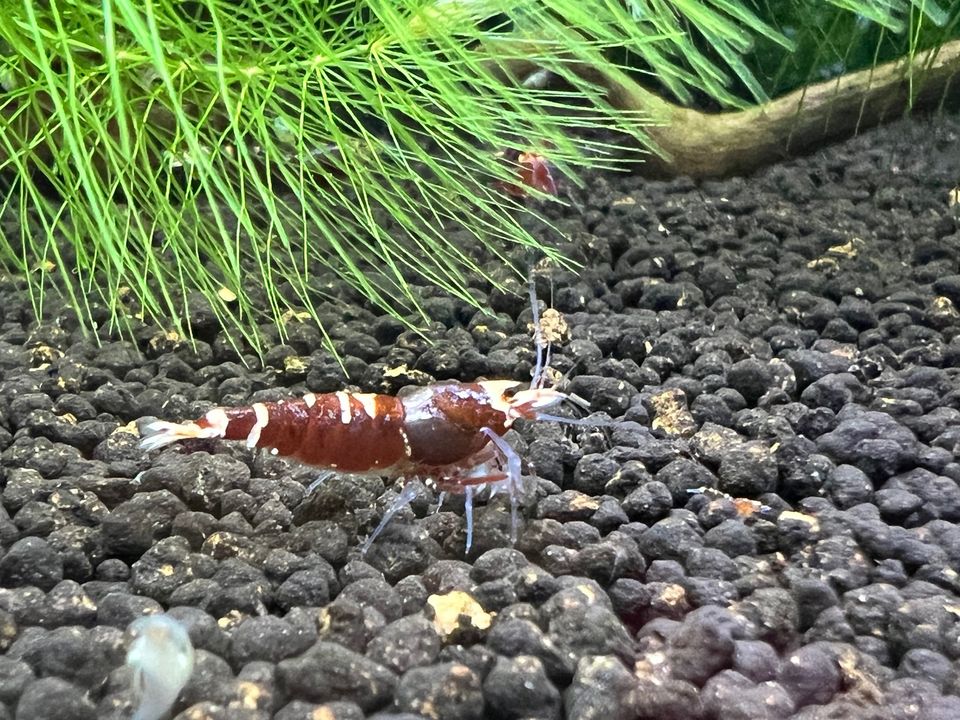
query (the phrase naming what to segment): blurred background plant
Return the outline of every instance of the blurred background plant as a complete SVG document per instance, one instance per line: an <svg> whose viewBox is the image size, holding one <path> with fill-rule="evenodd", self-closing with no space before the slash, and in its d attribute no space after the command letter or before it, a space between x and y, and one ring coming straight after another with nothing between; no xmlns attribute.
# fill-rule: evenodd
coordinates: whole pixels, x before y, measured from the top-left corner
<svg viewBox="0 0 960 720"><path fill-rule="evenodd" d="M260 351L264 320L283 328L290 317L320 321L316 308L349 287L383 310L414 324L424 311L415 284L427 282L473 303L464 278L471 273L488 277L491 257L508 266L511 247L522 246L563 263L554 248L534 238L520 215L531 210L504 197L495 182L511 182L517 173L497 153L504 150L537 151L574 182L578 166L615 167L624 157L598 128L647 145L645 108L616 104L604 79L576 69L598 67L684 105L713 109L746 108L797 86L936 46L958 36L960 6L927 0L490 0L24 0L6 3L0 15L0 260L8 272L25 277L37 315L49 293L63 294L84 328L109 332L153 324L190 336L195 308L208 303L224 326Z"/></svg>
<svg viewBox="0 0 960 720"><path fill-rule="evenodd" d="M658 79L652 85L666 97L681 103L711 109L741 108L760 103L798 88L934 48L960 36L960 3L955 0L818 0L624 0L634 18L666 36L665 41L639 48L621 48L620 64L650 68Z"/></svg>

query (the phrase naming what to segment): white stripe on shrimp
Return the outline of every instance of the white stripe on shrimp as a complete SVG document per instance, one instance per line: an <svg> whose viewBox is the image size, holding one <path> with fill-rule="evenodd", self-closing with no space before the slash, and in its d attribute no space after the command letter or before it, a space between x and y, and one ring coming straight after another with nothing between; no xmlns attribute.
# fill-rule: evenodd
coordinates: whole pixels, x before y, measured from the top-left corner
<svg viewBox="0 0 960 720"><path fill-rule="evenodd" d="M352 413L350 403L350 396L347 392L341 391L336 392L336 396L339 402L340 406L341 423L345 425L350 424L352 417Z"/></svg>
<svg viewBox="0 0 960 720"><path fill-rule="evenodd" d="M358 393L351 396L360 403L365 413L371 418L376 418L376 395L369 393Z"/></svg>
<svg viewBox="0 0 960 720"><path fill-rule="evenodd" d="M256 418L256 422L249 432L246 443L249 448L255 447L259 441L262 429L268 425L269 421L269 413L267 407L262 403L257 402L251 406L254 411Z"/></svg>

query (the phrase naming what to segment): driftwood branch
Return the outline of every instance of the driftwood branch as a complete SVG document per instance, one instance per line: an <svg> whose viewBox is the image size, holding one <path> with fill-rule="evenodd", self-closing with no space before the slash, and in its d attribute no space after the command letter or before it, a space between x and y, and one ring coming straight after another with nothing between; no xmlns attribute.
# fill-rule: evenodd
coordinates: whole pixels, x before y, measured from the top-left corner
<svg viewBox="0 0 960 720"><path fill-rule="evenodd" d="M860 130L903 116L907 111L931 108L960 101L960 41L954 41L910 59L902 59L804 88L747 110L713 113L677 106L648 90L617 69L573 63L572 70L582 78L606 89L606 100L617 109L641 112L653 125L645 130L656 150L638 171L648 176L669 177L684 175L698 178L719 177L747 173L787 157L801 154L824 143L852 136ZM523 77L536 67L530 62L516 61L505 69L515 77Z"/></svg>

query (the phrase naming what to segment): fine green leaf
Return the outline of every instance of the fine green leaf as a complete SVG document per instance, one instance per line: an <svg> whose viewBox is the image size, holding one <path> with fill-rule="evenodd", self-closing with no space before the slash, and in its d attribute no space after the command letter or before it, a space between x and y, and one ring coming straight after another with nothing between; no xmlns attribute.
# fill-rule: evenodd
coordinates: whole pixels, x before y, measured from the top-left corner
<svg viewBox="0 0 960 720"><path fill-rule="evenodd" d="M543 153L571 184L582 166L617 167L618 152L598 130L618 131L644 144L644 117L610 107L604 90L574 71L574 65L617 66L683 103L747 107L798 85L899 55L912 55L958 34L960 10L939 0L783 0L146 0L7 0L0 9L0 185L0 263L26 277L37 314L56 290L90 330L151 324L189 334L191 311L203 296L239 344L262 350L265 329L274 324L282 338L291 317L329 315L342 289L414 325L426 316L418 287L427 282L472 303L467 278L480 275L497 284L505 275L488 276L486 258L497 258L506 272L525 273L511 262L513 247L563 264L548 226L535 238L519 207L494 187L516 177L497 153L512 148ZM561 83L527 84L495 71L519 60Z"/></svg>

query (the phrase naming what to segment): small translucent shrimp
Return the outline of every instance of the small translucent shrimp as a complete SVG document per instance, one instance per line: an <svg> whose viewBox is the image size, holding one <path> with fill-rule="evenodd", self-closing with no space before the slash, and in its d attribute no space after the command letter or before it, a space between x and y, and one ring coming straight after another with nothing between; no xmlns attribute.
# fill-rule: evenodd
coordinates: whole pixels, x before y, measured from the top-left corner
<svg viewBox="0 0 960 720"><path fill-rule="evenodd" d="M194 663L194 651L187 631L182 624L166 614L155 614L139 618L131 623L128 629L134 638L129 647L125 664L133 670L138 703L131 720L158 720L167 714L191 676Z"/></svg>

